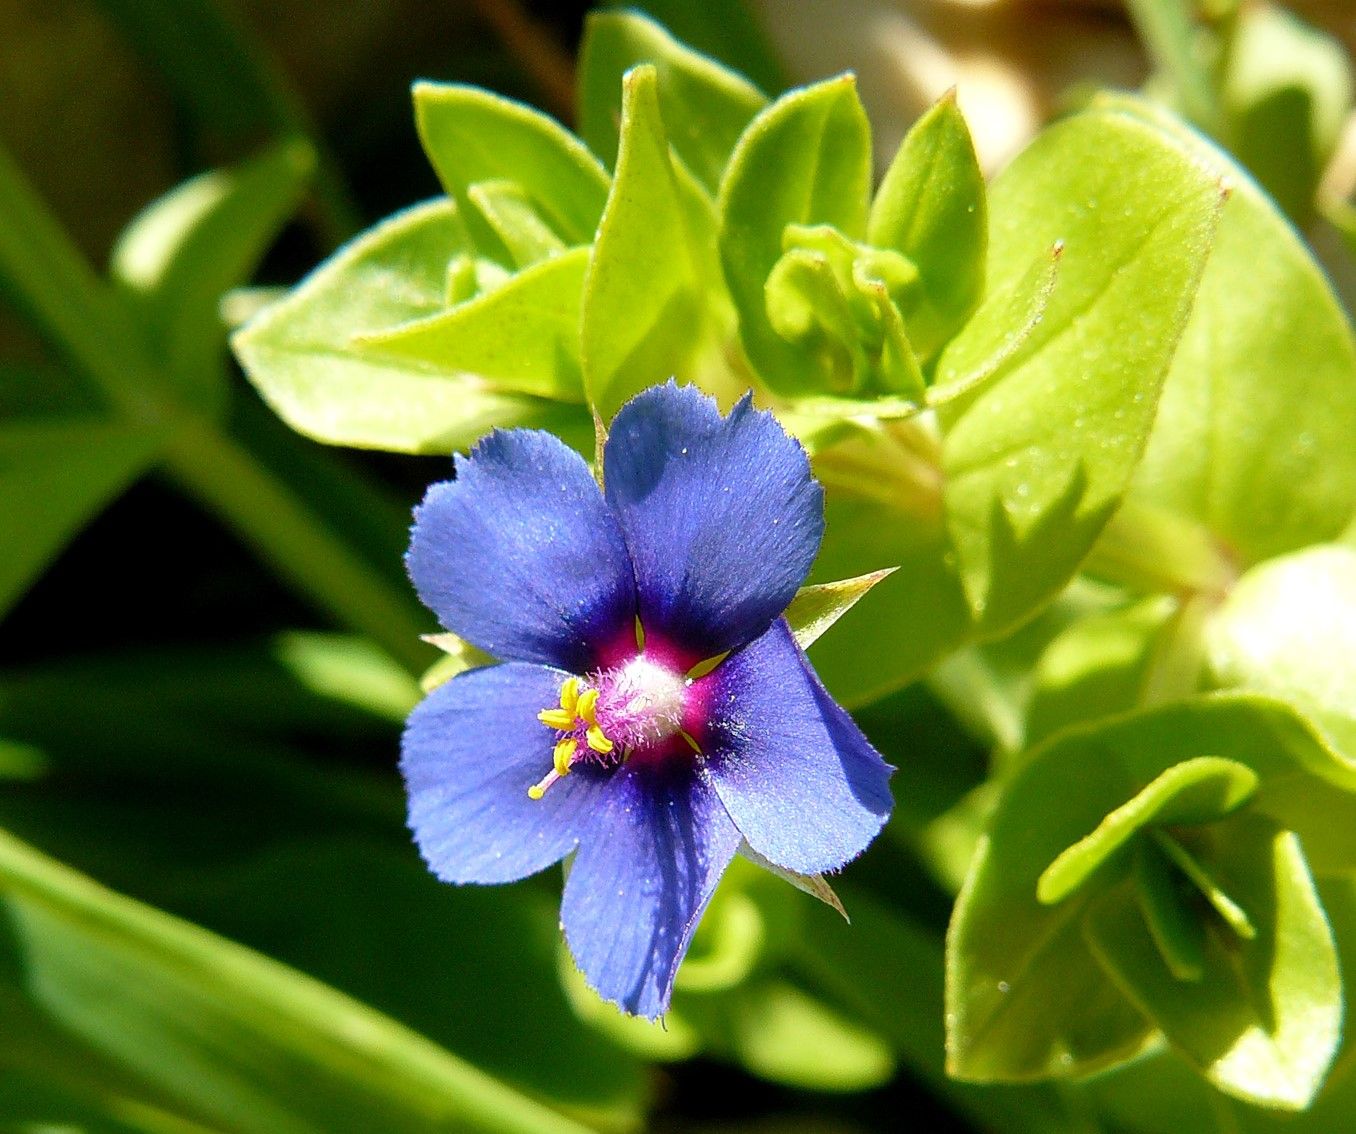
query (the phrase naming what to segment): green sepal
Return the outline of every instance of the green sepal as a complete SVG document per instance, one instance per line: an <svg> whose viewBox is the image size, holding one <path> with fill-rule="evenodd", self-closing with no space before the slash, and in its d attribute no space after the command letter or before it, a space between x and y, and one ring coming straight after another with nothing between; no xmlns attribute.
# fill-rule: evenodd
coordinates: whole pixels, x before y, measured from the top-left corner
<svg viewBox="0 0 1356 1134"><path fill-rule="evenodd" d="M784 614L800 649L807 649L877 584L893 573L896 568L889 568L853 578L801 587Z"/></svg>

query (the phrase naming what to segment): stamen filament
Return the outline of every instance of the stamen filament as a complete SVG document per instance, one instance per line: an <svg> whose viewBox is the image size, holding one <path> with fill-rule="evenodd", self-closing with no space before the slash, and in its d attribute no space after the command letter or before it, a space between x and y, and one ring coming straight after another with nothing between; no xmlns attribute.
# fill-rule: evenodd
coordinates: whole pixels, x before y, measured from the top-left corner
<svg viewBox="0 0 1356 1134"><path fill-rule="evenodd" d="M535 801L542 799L546 792L555 782L561 778L560 774L553 769L538 783L528 788L527 795Z"/></svg>

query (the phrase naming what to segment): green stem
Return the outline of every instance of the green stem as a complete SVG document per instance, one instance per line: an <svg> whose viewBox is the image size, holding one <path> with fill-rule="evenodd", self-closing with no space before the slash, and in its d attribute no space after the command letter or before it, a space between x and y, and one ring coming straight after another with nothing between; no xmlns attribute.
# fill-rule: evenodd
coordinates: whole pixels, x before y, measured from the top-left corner
<svg viewBox="0 0 1356 1134"><path fill-rule="evenodd" d="M236 531L276 571L321 608L370 637L413 673L421 673L435 657L418 637L427 627L416 617L413 604L396 595L380 577L357 558L343 541L331 534L300 497L275 478L245 450L202 420L188 420L178 429L165 454L167 473L182 487Z"/></svg>
<svg viewBox="0 0 1356 1134"><path fill-rule="evenodd" d="M253 546L268 563L305 595L343 622L367 634L414 674L423 671L435 656L417 639L424 627L412 602L391 588L293 492L239 444L220 433L212 423L177 404L175 382L161 373L130 313L92 269L8 154L0 147L0 280L42 333L105 397L111 411L124 420L165 431L170 437L164 457L170 475Z"/></svg>

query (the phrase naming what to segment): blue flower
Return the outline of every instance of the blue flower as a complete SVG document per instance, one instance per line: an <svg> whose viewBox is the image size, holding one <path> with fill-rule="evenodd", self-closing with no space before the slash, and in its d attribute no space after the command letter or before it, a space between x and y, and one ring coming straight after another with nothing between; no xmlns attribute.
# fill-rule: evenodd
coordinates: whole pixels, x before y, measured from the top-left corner
<svg viewBox="0 0 1356 1134"><path fill-rule="evenodd" d="M411 827L423 855L438 877L453 883L499 883L524 878L576 852L564 889L561 918L568 945L590 986L634 1015L657 1017L668 1005L676 970L721 875L742 845L787 871L810 875L838 869L864 849L890 814L889 767L818 681L782 615L812 565L823 531L822 495L802 448L746 398L724 419L711 399L671 383L638 395L614 419L604 453L604 492L579 456L550 434L525 430L494 432L457 463L455 480L434 484L416 513L407 567L421 598L450 630L503 662L460 674L433 691L410 715L401 747Z"/></svg>

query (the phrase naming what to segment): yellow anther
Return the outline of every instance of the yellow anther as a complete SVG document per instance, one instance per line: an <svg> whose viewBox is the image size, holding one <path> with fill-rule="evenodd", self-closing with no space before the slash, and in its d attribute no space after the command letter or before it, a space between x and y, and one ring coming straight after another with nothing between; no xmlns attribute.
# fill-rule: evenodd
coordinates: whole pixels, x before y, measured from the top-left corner
<svg viewBox="0 0 1356 1134"><path fill-rule="evenodd" d="M560 695L560 709L572 716L576 715L576 710L579 697L579 688L580 682L579 678L571 676L562 685Z"/></svg>
<svg viewBox="0 0 1356 1134"><path fill-rule="evenodd" d="M598 725L594 724L587 729L586 738L589 747L594 751L600 754L607 754L613 752L614 744L606 736Z"/></svg>
<svg viewBox="0 0 1356 1134"><path fill-rule="evenodd" d="M579 717L591 726L597 725L595 711L599 695L598 690L591 688L579 695L575 711Z"/></svg>
<svg viewBox="0 0 1356 1134"><path fill-rule="evenodd" d="M562 709L544 709L537 714L537 719L549 727L561 731L569 730L574 726L575 720L574 714L567 712Z"/></svg>
<svg viewBox="0 0 1356 1134"><path fill-rule="evenodd" d="M533 801L543 799L546 789L544 784L541 783L530 786L527 793Z"/></svg>
<svg viewBox="0 0 1356 1134"><path fill-rule="evenodd" d="M573 738L566 738L561 740L555 745L553 753L554 768L557 775L564 776L569 772L573 759L578 747L578 741Z"/></svg>

